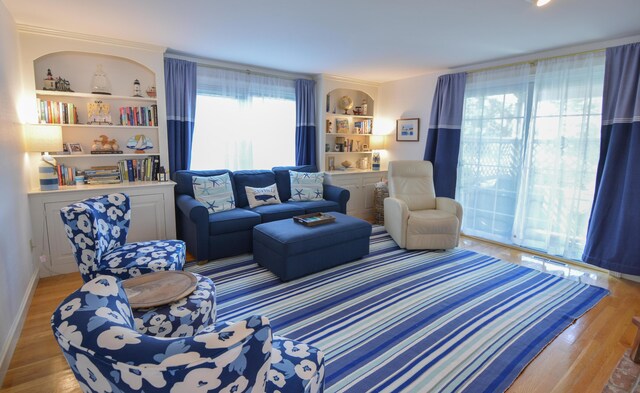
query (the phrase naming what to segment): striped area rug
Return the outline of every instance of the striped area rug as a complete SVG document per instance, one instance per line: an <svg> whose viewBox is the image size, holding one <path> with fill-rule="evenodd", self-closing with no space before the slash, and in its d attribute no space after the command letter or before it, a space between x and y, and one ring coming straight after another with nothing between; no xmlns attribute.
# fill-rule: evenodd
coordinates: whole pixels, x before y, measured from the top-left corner
<svg viewBox="0 0 640 393"><path fill-rule="evenodd" d="M516 265L463 249L456 249L444 252L408 251L399 249L382 227L375 227L371 240L371 252L366 258L287 283L281 283L273 274L254 263L249 255L214 261L204 266L190 265L187 270L210 276L217 286L218 320L236 320L255 314L268 316L276 334L303 341L323 349L326 355L326 392L402 391L407 392L498 392L506 390L528 363L559 333L608 294L607 290Z"/></svg>

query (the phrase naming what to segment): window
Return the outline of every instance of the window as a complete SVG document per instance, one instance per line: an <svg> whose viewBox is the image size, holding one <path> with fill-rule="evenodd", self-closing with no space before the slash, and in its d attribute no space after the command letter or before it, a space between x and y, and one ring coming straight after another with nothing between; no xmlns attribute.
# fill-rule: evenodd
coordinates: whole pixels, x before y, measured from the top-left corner
<svg viewBox="0 0 640 393"><path fill-rule="evenodd" d="M198 88L191 165L191 169L217 169L224 168L232 170L251 169L269 169L274 166L295 164L295 84L293 80L208 67L198 67Z"/></svg>
<svg viewBox="0 0 640 393"><path fill-rule="evenodd" d="M600 118L604 72L604 52L539 61L533 66L526 65L470 74L465 92L465 106L459 167L458 195L464 207L463 230L468 234L531 248L572 259L580 259L584 245L588 221L594 190L599 150Z"/></svg>

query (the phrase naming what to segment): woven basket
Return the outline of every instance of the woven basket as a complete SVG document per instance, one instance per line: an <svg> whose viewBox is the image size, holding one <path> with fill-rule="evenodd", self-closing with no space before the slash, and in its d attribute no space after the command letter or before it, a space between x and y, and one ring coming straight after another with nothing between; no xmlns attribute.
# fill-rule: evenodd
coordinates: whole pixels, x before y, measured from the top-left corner
<svg viewBox="0 0 640 393"><path fill-rule="evenodd" d="M381 185L376 185L374 193L374 223L378 225L384 225L384 199L389 196L388 188L386 184Z"/></svg>

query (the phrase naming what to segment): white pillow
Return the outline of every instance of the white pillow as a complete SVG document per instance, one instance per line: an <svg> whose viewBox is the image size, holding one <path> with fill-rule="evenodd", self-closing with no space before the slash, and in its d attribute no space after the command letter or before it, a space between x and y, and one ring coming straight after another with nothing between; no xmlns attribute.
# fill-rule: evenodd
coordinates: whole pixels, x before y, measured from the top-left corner
<svg viewBox="0 0 640 393"><path fill-rule="evenodd" d="M246 186L245 187L246 192L249 205L252 209L258 206L273 204L281 204L277 189L276 184L271 185L263 188L257 188Z"/></svg>
<svg viewBox="0 0 640 393"><path fill-rule="evenodd" d="M193 176L192 181L195 199L202 203L207 209L210 214L223 211L230 210L235 208L235 202L231 182L228 173L217 176L205 177Z"/></svg>
<svg viewBox="0 0 640 393"><path fill-rule="evenodd" d="M323 188L324 172L319 172L315 173L309 172L300 172L290 171L291 195L291 201L310 201L323 200Z"/></svg>

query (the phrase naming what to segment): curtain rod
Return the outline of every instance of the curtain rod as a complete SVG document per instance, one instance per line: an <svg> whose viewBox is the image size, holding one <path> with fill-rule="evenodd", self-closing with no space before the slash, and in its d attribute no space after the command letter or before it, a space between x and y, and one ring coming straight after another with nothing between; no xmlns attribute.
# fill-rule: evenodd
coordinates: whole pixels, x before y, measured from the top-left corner
<svg viewBox="0 0 640 393"><path fill-rule="evenodd" d="M184 55L168 52L170 53L165 53L165 57L173 58L195 62L197 66L211 68L240 72L245 72L249 74L271 77L277 77L288 80L305 79L313 79L310 75L304 74L289 73L284 71L273 70L273 72L269 72L269 70L261 71L256 70L247 65L226 63L208 59Z"/></svg>
<svg viewBox="0 0 640 393"><path fill-rule="evenodd" d="M592 50L554 56L540 58L533 60L523 61L506 64L487 67L465 71L463 72L470 73L481 72L508 67L510 67L525 64L529 64L533 65L539 61L543 61L555 59L586 54L603 52L607 49L595 49L597 50Z"/></svg>

